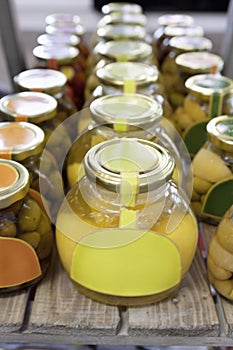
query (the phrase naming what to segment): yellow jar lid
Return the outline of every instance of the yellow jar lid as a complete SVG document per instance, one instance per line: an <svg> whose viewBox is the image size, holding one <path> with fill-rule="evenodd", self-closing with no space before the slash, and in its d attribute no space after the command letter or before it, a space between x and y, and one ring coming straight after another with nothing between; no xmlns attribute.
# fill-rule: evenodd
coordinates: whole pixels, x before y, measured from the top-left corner
<svg viewBox="0 0 233 350"><path fill-rule="evenodd" d="M138 14L126 13L119 12L115 12L110 14L105 15L98 21L97 26L98 27L104 26L108 24L123 24L138 25L145 26L147 22L147 17L143 14L142 13Z"/></svg>
<svg viewBox="0 0 233 350"><path fill-rule="evenodd" d="M50 94L55 94L63 89L67 81L66 75L59 71L52 69L30 69L20 73L13 78L15 83L19 88L21 90L25 91L25 90L38 92L42 92Z"/></svg>
<svg viewBox="0 0 233 350"><path fill-rule="evenodd" d="M205 37L201 36L200 37L196 36L188 36L184 35L186 36L176 36L171 38L169 42L169 46L177 51L181 52L202 51L209 51L212 49L213 45L212 41L209 39Z"/></svg>
<svg viewBox="0 0 233 350"><path fill-rule="evenodd" d="M192 16L184 14L174 13L176 14L166 14L159 16L158 20L157 21L160 26L166 26L174 24L191 25L194 23L194 20Z"/></svg>
<svg viewBox="0 0 233 350"><path fill-rule="evenodd" d="M187 79L185 83L186 88L193 94L194 94L203 98L205 98L209 99L214 93L218 93L219 94L224 95L228 93L232 90L233 86L233 80L227 77L219 75L213 74L197 74Z"/></svg>
<svg viewBox="0 0 233 350"><path fill-rule="evenodd" d="M219 148L225 151L230 152L231 152L233 156L233 120L232 116L224 115L213 118L209 121L207 125L207 137L210 142L218 148Z"/></svg>
<svg viewBox="0 0 233 350"><path fill-rule="evenodd" d="M153 190L163 185L171 178L174 168L174 158L169 154L165 148L153 142L141 139L133 138L118 138L111 140L105 141L92 147L86 154L84 161L85 172L87 177L112 191L117 192L122 181L122 173L127 172L137 173L138 193Z"/></svg>
<svg viewBox="0 0 233 350"><path fill-rule="evenodd" d="M123 87L126 80L133 80L137 86L141 86L156 82L158 79L158 70L155 66L143 63L137 62L116 62L105 65L104 67L100 68L95 73L102 83Z"/></svg>
<svg viewBox="0 0 233 350"><path fill-rule="evenodd" d="M175 61L178 66L182 71L194 74L203 73L212 73L219 72L222 70L224 65L224 61L222 57L213 53L204 51L202 52L191 52L183 53L177 56L175 60Z"/></svg>
<svg viewBox="0 0 233 350"><path fill-rule="evenodd" d="M93 118L97 124L105 124L111 127L113 127L117 124L140 127L143 128L148 128L154 125L162 118L162 108L160 104L152 98L148 96L140 94L114 94L112 95L107 95L96 99L90 104L90 108Z"/></svg>
<svg viewBox="0 0 233 350"><path fill-rule="evenodd" d="M80 24L81 20L79 16L69 13L52 13L54 14L50 14L45 17L45 23L49 25L58 25L62 26L68 24L66 23L70 23L74 25Z"/></svg>
<svg viewBox="0 0 233 350"><path fill-rule="evenodd" d="M96 51L101 55L115 61L142 61L151 56L152 54L152 46L146 42L131 40L111 40L105 43L101 42L97 44Z"/></svg>
<svg viewBox="0 0 233 350"><path fill-rule="evenodd" d="M38 92L33 92L22 92L14 94L7 95L1 98L0 103L0 110L10 118L15 121L26 121L31 122L37 124L51 119L55 117L57 110L57 102L55 98L47 94Z"/></svg>
<svg viewBox="0 0 233 350"><path fill-rule="evenodd" d="M97 36L108 40L115 40L132 39L136 39L140 40L145 39L146 35L146 31L144 27L137 25L120 24L116 24L114 25L110 24L103 27L97 28Z"/></svg>
<svg viewBox="0 0 233 350"><path fill-rule="evenodd" d="M202 36L204 35L204 31L203 27L195 25L193 25L187 26L179 24L181 25L169 25L164 28L164 35L168 37L181 36L185 35L190 36L198 36L196 37Z"/></svg>
<svg viewBox="0 0 233 350"><path fill-rule="evenodd" d="M39 127L31 123L25 122L0 122L0 157L14 160L21 161L30 156L40 154L43 150L44 146L44 142L45 136L43 130Z"/></svg>
<svg viewBox="0 0 233 350"><path fill-rule="evenodd" d="M37 41L39 45L51 46L52 45L68 45L76 47L80 42L80 38L76 35L72 34L61 33L55 34L51 34L46 33L42 34L37 37Z"/></svg>
<svg viewBox="0 0 233 350"><path fill-rule="evenodd" d="M17 162L10 160L0 159L0 171L1 175L0 180L0 209L6 208L24 197L27 193L29 189L29 174L27 170L24 166Z"/></svg>
<svg viewBox="0 0 233 350"><path fill-rule="evenodd" d="M142 6L139 5L139 4L127 2L111 2L102 6L101 11L104 15L109 14L113 12L121 12L128 13L139 14L143 12Z"/></svg>
<svg viewBox="0 0 233 350"><path fill-rule="evenodd" d="M75 58L79 55L79 51L77 48L68 46L66 45L53 45L49 46L41 45L37 45L33 50L33 55L37 58L42 60L47 61L53 60L61 64L65 64L72 63Z"/></svg>

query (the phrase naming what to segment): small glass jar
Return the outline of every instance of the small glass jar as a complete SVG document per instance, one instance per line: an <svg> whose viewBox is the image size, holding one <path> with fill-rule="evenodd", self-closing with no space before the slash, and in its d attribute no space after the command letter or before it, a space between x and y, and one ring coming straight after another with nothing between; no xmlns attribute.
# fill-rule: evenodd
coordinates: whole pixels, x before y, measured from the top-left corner
<svg viewBox="0 0 233 350"><path fill-rule="evenodd" d="M58 169L57 162L53 159L52 155L44 152L45 138L43 130L39 127L31 123L25 122L0 122L0 158L5 159L10 159L18 162L24 166L29 171L29 183L31 188L41 194L41 189L43 189L43 196L46 201L48 211L51 221L55 222L54 218L56 217L59 206L59 204L63 198L63 191L58 190L63 187L63 183L59 188L57 184L62 182L60 173ZM43 160L43 168L41 168L41 163ZM47 172L42 172L44 168Z"/></svg>
<svg viewBox="0 0 233 350"><path fill-rule="evenodd" d="M85 174L78 183L74 185L68 193L60 209L56 225L56 240L60 259L66 271L70 277L77 285L81 292L95 299L109 304L128 305L146 304L166 298L179 287L180 283L187 273L195 253L197 241L197 223L194 215L177 187L171 179L174 167L174 159L163 147L150 141L139 139L121 138L103 142L91 148L85 156L84 161Z"/></svg>
<svg viewBox="0 0 233 350"><path fill-rule="evenodd" d="M186 80L185 85L189 91L188 95L184 98L183 106L177 108L175 112L172 116L172 120L175 126L182 136L189 151L192 156L197 153L200 148L206 141L206 124L210 119L223 114L233 115L233 97L231 93L232 91L233 83L232 79L221 75L211 74L198 74Z"/></svg>
<svg viewBox="0 0 233 350"><path fill-rule="evenodd" d="M85 72L83 68L80 64L78 59L79 53L79 49L65 45L53 45L49 46L41 45L36 46L33 50L33 54L36 59L36 68L45 68L52 69L60 71L65 74L67 79L67 83L65 88L70 97L74 102L77 108L80 109L82 108L84 101L85 76Z"/></svg>
<svg viewBox="0 0 233 350"><path fill-rule="evenodd" d="M101 11L103 15L112 14L110 13L116 12L136 14L139 14L143 12L143 10L142 6L136 3L124 2L109 2L109 3L102 6Z"/></svg>
<svg viewBox="0 0 233 350"><path fill-rule="evenodd" d="M0 159L0 171L1 175L0 180L0 293L3 293L27 287L38 282L45 274L49 265L54 242L54 235L51 223L45 211L41 201L39 193L29 187L29 174L26 168L19 163L11 160Z"/></svg>
<svg viewBox="0 0 233 350"><path fill-rule="evenodd" d="M175 172L173 174L177 184L185 188L187 184L188 173L190 168L190 158L185 151L184 143L170 123L166 119L162 117L163 113L161 105L152 98L148 96L140 94L118 94L114 95L108 95L95 99L90 106L90 113L92 120L89 124L72 145L67 156L67 178L70 189L78 180L81 173L80 167L87 151L96 144L106 140L125 137L146 139L162 145L168 149L175 159ZM82 117L87 115L84 112L78 119L79 123L83 123Z"/></svg>
<svg viewBox="0 0 233 350"><path fill-rule="evenodd" d="M196 213L201 219L206 220L212 223L218 223L223 217L225 213L233 203L233 128L233 120L232 116L223 115L214 118L209 121L206 128L207 132L207 140L194 157L192 163L194 180L193 185L192 206Z"/></svg>
<svg viewBox="0 0 233 350"><path fill-rule="evenodd" d="M233 300L233 280L232 276L233 254L232 238L233 232L233 204L227 211L224 216L219 223L214 234L211 239L208 250L207 260L208 276L210 282L216 290L220 294L227 299L231 301Z"/></svg>

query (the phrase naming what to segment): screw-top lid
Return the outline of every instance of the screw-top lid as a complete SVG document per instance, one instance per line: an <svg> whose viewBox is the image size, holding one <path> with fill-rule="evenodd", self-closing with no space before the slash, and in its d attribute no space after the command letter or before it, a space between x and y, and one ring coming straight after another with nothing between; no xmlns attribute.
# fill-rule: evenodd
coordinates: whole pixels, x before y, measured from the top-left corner
<svg viewBox="0 0 233 350"><path fill-rule="evenodd" d="M66 45L53 45L49 46L41 45L37 45L33 50L33 55L37 58L45 61L49 61L54 60L59 63L62 64L72 63L75 58L79 55L79 51L77 48L68 46Z"/></svg>
<svg viewBox="0 0 233 350"><path fill-rule="evenodd" d="M29 175L28 171L24 166L17 162L10 160L0 159L0 175L1 173L0 180L0 209L6 208L22 198L27 194L29 187Z"/></svg>
<svg viewBox="0 0 233 350"><path fill-rule="evenodd" d="M218 148L219 148L225 151L230 152L233 154L233 120L232 116L224 115L223 115L211 119L208 123L207 126L207 136L208 140Z"/></svg>
<svg viewBox="0 0 233 350"><path fill-rule="evenodd" d="M146 140L134 138L120 138L112 140L105 141L92 147L86 154L84 160L84 164L86 175L91 181L95 181L111 191L119 192L119 187L121 184L124 173L130 174L128 173L136 174L137 179L138 193L145 192L158 188L167 182L172 176L174 168L174 160L164 147Z"/></svg>
<svg viewBox="0 0 233 350"><path fill-rule="evenodd" d="M97 124L105 124L109 127L114 128L117 132L126 131L133 127L148 128L154 125L162 118L162 109L161 105L152 98L148 96L139 94L115 94L113 95L107 95L96 99L91 103L90 108L93 118Z"/></svg>
<svg viewBox="0 0 233 350"><path fill-rule="evenodd" d="M79 16L69 13L52 13L54 14L50 14L45 17L45 23L49 25L53 25L62 26L67 24L67 23L75 25L80 24L81 21Z"/></svg>
<svg viewBox="0 0 233 350"><path fill-rule="evenodd" d="M52 45L67 45L76 47L80 42L80 38L76 35L72 34L61 33L55 34L51 34L46 33L42 34L37 37L37 41L39 45L51 46Z"/></svg>
<svg viewBox="0 0 233 350"><path fill-rule="evenodd" d="M168 25L170 26L166 26L164 30L164 35L168 37L181 36L185 35L188 36L198 36L196 37L202 36L204 35L204 31L203 27L195 25L188 26L182 25Z"/></svg>
<svg viewBox="0 0 233 350"><path fill-rule="evenodd" d="M101 11L104 15L109 14L113 12L119 12L128 13L139 14L143 12L143 10L141 6L139 4L126 2L111 2L107 4L106 3L103 7L102 5Z"/></svg>
<svg viewBox="0 0 233 350"><path fill-rule="evenodd" d="M3 158L21 161L30 156L39 154L43 151L44 145L44 140L45 136L43 130L39 127L31 123L25 122L0 122L0 157Z"/></svg>
<svg viewBox="0 0 233 350"><path fill-rule="evenodd" d="M145 15L141 13L141 14L124 13L120 12L115 12L107 15L105 15L98 21L97 26L97 27L101 27L106 25L109 24L123 24L136 25L145 26L147 22L147 19Z"/></svg>
<svg viewBox="0 0 233 350"><path fill-rule="evenodd" d="M24 90L39 92L44 92L50 94L55 94L63 89L67 81L66 75L59 71L51 69L30 69L20 73L14 77L14 83L18 86L20 90Z"/></svg>
<svg viewBox="0 0 233 350"><path fill-rule="evenodd" d="M155 66L143 63L135 62L116 62L105 65L104 67L100 68L95 73L102 83L112 85L123 87L127 81L134 81L135 85L139 87L152 83L156 82L158 78L158 70Z"/></svg>
<svg viewBox="0 0 233 350"><path fill-rule="evenodd" d="M57 102L55 98L47 94L38 92L21 92L19 93L7 95L1 98L0 103L0 110L9 118L15 121L28 121L37 124L55 117L57 110Z"/></svg>
<svg viewBox="0 0 233 350"><path fill-rule="evenodd" d="M146 35L146 31L144 27L138 25L118 24L112 25L110 24L103 27L98 28L97 31L97 36L101 38L103 38L107 40L118 40L135 39L140 40L145 39Z"/></svg>
<svg viewBox="0 0 233 350"><path fill-rule="evenodd" d="M83 36L85 32L83 25L79 24L75 25L72 23L68 23L68 22L63 25L57 25L56 23L52 25L47 25L45 28L45 32L49 34L56 35L62 34L71 35L71 34L76 35L79 37Z"/></svg>
<svg viewBox="0 0 233 350"><path fill-rule="evenodd" d="M194 19L193 17L189 15L176 13L177 14L165 14L158 17L158 21L157 21L160 26L177 25L181 24L182 25L186 25L188 26L193 24L194 23Z"/></svg>
<svg viewBox="0 0 233 350"><path fill-rule="evenodd" d="M214 73L219 72L223 69L224 63L224 61L222 57L213 53L204 51L202 52L191 52L183 53L181 54L176 57L175 61L178 66L182 71L194 74L205 73Z"/></svg>
<svg viewBox="0 0 233 350"><path fill-rule="evenodd" d="M177 51L181 52L202 51L209 51L212 49L213 45L212 41L209 39L205 37L191 36L176 36L172 38L171 38L169 42L169 46Z"/></svg>
<svg viewBox="0 0 233 350"><path fill-rule="evenodd" d="M146 42L131 40L112 40L105 43L103 42L99 42L96 47L96 52L103 56L116 61L142 61L146 59L151 56L152 52L152 46Z"/></svg>

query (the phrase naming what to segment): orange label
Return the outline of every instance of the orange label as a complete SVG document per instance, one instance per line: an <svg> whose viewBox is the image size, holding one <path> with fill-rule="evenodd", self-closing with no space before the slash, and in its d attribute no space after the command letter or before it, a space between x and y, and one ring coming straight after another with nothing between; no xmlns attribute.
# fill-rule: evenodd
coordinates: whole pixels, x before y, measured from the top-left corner
<svg viewBox="0 0 233 350"><path fill-rule="evenodd" d="M28 121L28 117L26 116L21 115L17 115L15 118L15 121L18 122L27 122Z"/></svg>
<svg viewBox="0 0 233 350"><path fill-rule="evenodd" d="M18 175L19 176L15 168L9 164L1 163L0 166L0 175L1 173L0 180L0 187L1 189L9 187L15 184L18 179Z"/></svg>

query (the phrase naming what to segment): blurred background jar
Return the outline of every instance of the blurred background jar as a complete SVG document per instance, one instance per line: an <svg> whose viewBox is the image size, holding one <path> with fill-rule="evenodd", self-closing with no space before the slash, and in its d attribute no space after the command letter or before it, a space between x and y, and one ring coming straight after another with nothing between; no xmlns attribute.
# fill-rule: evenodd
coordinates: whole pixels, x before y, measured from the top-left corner
<svg viewBox="0 0 233 350"><path fill-rule="evenodd" d="M133 2L129 2L125 1L126 2L110 2L102 6L101 9L102 14L105 15L110 14L114 12L121 13L125 13L138 14L143 13L143 9L141 5L138 4Z"/></svg>
<svg viewBox="0 0 233 350"><path fill-rule="evenodd" d="M171 178L174 170L174 159L163 147L147 140L126 138L104 141L92 147L86 154L84 160L85 174L78 183L72 187L60 209L56 226L56 240L60 258L66 272L77 285L80 291L95 299L106 303L122 305L143 304L153 302L168 297L174 290L178 288L189 268L195 253L198 235L196 219L184 198ZM137 156L143 153L143 157Z"/></svg>
<svg viewBox="0 0 233 350"><path fill-rule="evenodd" d="M49 219L45 211L39 195L36 191L31 189L29 183L29 174L26 168L20 163L10 160L0 159L0 242L0 293L3 293L27 287L38 282L45 274L49 265L54 242L54 233Z"/></svg>
<svg viewBox="0 0 233 350"><path fill-rule="evenodd" d="M225 213L233 203L233 127L233 116L221 115L210 120L207 125L207 140L194 157L192 163L194 179L192 202L192 207L198 217L213 224L218 223L223 217Z"/></svg>

